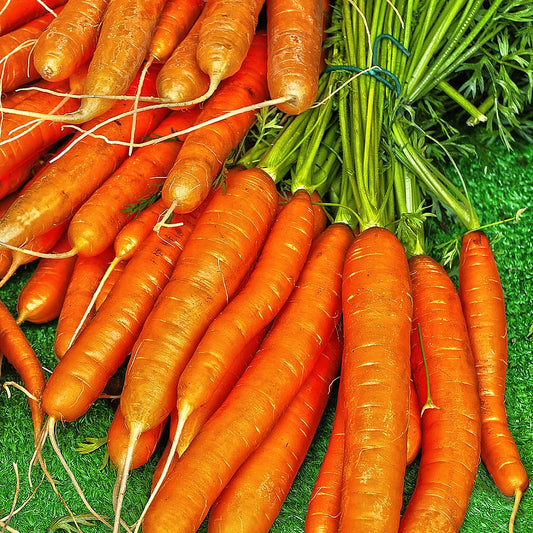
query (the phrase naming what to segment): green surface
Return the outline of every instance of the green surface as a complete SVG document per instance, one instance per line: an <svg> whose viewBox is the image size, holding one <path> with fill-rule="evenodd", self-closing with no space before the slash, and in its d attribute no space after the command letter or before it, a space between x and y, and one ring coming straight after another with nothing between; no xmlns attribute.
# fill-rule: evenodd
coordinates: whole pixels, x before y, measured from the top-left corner
<svg viewBox="0 0 533 533"><path fill-rule="evenodd" d="M463 161L461 167L480 217L484 224L513 216L519 208L528 207L518 224L509 223L486 230L490 238L501 237L494 245L507 302L509 347L509 366L506 397L509 422L527 471L533 473L533 441L531 339L527 334L533 320L532 247L533 148L524 148L511 153L485 151L479 161ZM58 424L57 435L61 449L93 507L102 514L112 516L111 495L115 473L109 465L102 471L98 470L105 454L103 449L83 456L74 451L78 443L89 437L103 437L113 416L109 403L102 400L96 403L84 417L74 423ZM4 516L8 512L15 492L15 475L12 463L17 462L20 475L19 504L30 494L27 479L27 467L32 454L33 436L27 401L19 391L13 390L10 400L3 390L0 394L0 511ZM331 424L334 403L332 400L309 453L272 531L278 533L303 531L307 502L326 446ZM513 500L500 494L491 481L484 467L480 466L469 509L461 532L468 533L506 531ZM25 509L11 519L10 526L24 533L46 533L53 520L66 514L65 509L45 481ZM137 518L147 497L156 457L149 464L133 472L130 478L123 516L129 524ZM49 369L55 365L52 349L55 324L23 327L44 366ZM62 495L74 513L86 513L85 509L62 468L47 444L44 454L50 470L57 481ZM515 531L521 533L532 531L533 495L530 489L524 495L516 520ZM33 267L26 267L0 291L0 297L13 312L17 293ZM458 236L462 230L457 226L433 223L429 239L435 242ZM406 501L415 484L416 464L409 467L406 478ZM11 368L4 361L1 382L17 378ZM109 530L103 526L82 526L83 531L98 533ZM40 471L37 467L33 473L34 484L40 480Z"/></svg>

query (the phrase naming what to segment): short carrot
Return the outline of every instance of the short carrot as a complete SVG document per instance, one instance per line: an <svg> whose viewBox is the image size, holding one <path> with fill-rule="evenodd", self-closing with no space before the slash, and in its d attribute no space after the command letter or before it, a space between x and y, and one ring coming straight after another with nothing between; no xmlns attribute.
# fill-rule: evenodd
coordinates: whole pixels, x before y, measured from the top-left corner
<svg viewBox="0 0 533 533"><path fill-rule="evenodd" d="M26 23L47 13L47 8L52 9L57 7L66 3L66 0L5 0L3 5L0 9L0 35L7 33L25 24Z"/></svg>
<svg viewBox="0 0 533 533"><path fill-rule="evenodd" d="M343 224L330 225L316 240L295 289L250 365L222 405L205 425L176 464L149 508L142 527L145 533L163 532L178 528L183 533L196 531L213 503L232 476L270 430L296 394L333 332L340 315L340 293L342 266L346 251L353 238L351 230Z"/></svg>
<svg viewBox="0 0 533 533"><path fill-rule="evenodd" d="M337 333L333 333L308 378L270 432L257 448L245 461L219 496L211 509L208 524L208 532L215 533L242 531L268 532L277 516L302 463L313 438L328 400L332 382L338 374L342 350L342 342Z"/></svg>
<svg viewBox="0 0 533 533"><path fill-rule="evenodd" d="M522 494L529 484L528 476L508 427L504 400L506 372L508 355L507 346L507 324L505 310L504 295L497 267L488 238L482 230L467 233L463 236L460 256L459 277L459 294L466 321L477 373L481 406L481 457L496 485L505 496L515 496L515 507L511 522L511 526Z"/></svg>
<svg viewBox="0 0 533 533"><path fill-rule="evenodd" d="M402 502L402 493L407 454L408 400L410 371L409 362L412 307L407 259L400 243L391 231L378 227L370 227L358 235L347 255L343 275L343 322L345 339L341 379L344 387L345 431L345 451L339 532L350 532L360 530L390 532L398 527Z"/></svg>
<svg viewBox="0 0 533 533"><path fill-rule="evenodd" d="M269 43L268 56L268 84L272 99L284 98L285 102L276 105L280 110L289 114L300 114L314 103L318 89L318 81L321 65L324 14L321 0L267 0L267 27Z"/></svg>
<svg viewBox="0 0 533 533"><path fill-rule="evenodd" d="M454 286L443 267L427 255L412 256L409 261L414 306L413 319L411 362L413 376L420 403L426 403L429 393L425 383L429 382L431 398L436 408L427 408L422 415L422 450L416 486L401 521L399 531L418 533L433 531L458 532L464 519L477 471L480 453L480 408L477 381L468 333L459 298ZM427 365L427 382L424 360Z"/></svg>
<svg viewBox="0 0 533 533"><path fill-rule="evenodd" d="M162 196L170 211L185 213L194 210L206 197L226 158L244 137L255 120L255 111L248 111L202 127L188 135L174 165L170 171L163 187ZM241 69L223 84L205 105L197 120L199 124L230 111L262 101L267 96L266 79L266 37L264 33L258 33L255 37Z"/></svg>
<svg viewBox="0 0 533 533"><path fill-rule="evenodd" d="M52 81L63 80L67 78L82 64L91 57L96 47L100 27L103 15L109 0L69 0L61 12L47 27L37 40L33 53L33 63L35 68L44 79Z"/></svg>

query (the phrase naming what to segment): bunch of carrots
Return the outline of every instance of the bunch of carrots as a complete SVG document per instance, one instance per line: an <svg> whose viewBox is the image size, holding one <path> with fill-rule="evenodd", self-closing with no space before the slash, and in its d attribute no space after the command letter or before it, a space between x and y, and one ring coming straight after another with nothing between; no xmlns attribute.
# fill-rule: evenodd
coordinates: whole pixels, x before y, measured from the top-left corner
<svg viewBox="0 0 533 533"><path fill-rule="evenodd" d="M482 2L433 2L422 15L410 0L398 4L339 1L333 7L321 0L5 0L0 10L1 89L0 176L0 284L5 285L22 265L39 260L17 300L15 317L0 303L0 350L24 382L10 383L28 396L33 426L35 455L28 460L29 480L37 468L60 500L75 531L97 522L110 531L195 532L208 516L208 532L270 531L315 435L334 384L340 377L332 435L311 497L305 525L306 532L460 531L481 457L502 493L515 499L509 530L529 480L507 426L504 399L507 347L503 293L492 251L467 195L449 181L414 140L409 106L425 95L412 90L439 72L443 88L479 119L447 82L449 40L484 45L478 21L497 16L498 4L482 12ZM116 378L120 400L105 442L117 475L111 498L114 517L104 516L83 490L58 441L65 424L77 423L108 395ZM428 191L465 224L457 292L444 267L425 253L423 204ZM134 524L124 521L130 472L150 461L167 439L148 494ZM55 364L48 378L21 325L53 323ZM87 511L75 516L49 466L59 460ZM421 471L410 504L402 511L404 470L419 455ZM1 528L14 532L18 512L27 504L38 508L39 485L29 499L0 518ZM412 29L413 18L424 15L420 33Z"/></svg>

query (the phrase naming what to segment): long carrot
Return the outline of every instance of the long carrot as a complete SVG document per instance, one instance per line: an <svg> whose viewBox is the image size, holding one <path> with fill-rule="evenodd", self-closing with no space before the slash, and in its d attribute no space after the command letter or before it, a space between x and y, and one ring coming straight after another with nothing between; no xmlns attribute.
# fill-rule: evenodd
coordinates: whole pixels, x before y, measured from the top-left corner
<svg viewBox="0 0 533 533"><path fill-rule="evenodd" d="M508 427L504 400L506 372L508 355L507 348L507 324L505 310L504 295L497 267L488 238L481 229L464 235L460 255L459 278L459 293L465 317L478 377L481 406L481 457L496 485L505 496L515 496L515 503L510 528L523 492L529 484L528 476Z"/></svg>
<svg viewBox="0 0 533 533"><path fill-rule="evenodd" d="M286 101L277 105L280 110L289 114L300 114L314 103L318 89L318 81L321 65L324 14L322 0L267 0L267 25L269 42L268 61L268 84L272 99L285 98Z"/></svg>
<svg viewBox="0 0 533 533"><path fill-rule="evenodd" d="M52 9L66 3L66 0L5 0L0 10L0 35L7 33L44 14L47 13L47 8Z"/></svg>
<svg viewBox="0 0 533 533"><path fill-rule="evenodd" d="M351 230L343 224L334 224L325 230L315 242L296 287L250 365L222 405L205 425L182 456L148 509L143 526L145 533L161 532L176 529L184 533L196 531L214 501L233 475L277 421L310 373L313 365L330 337L340 316L340 293L342 265L346 251L353 238Z"/></svg>
<svg viewBox="0 0 533 533"><path fill-rule="evenodd" d="M311 373L283 414L263 441L239 469L217 499L210 512L208 531L214 533L242 531L268 532L273 524L310 446L328 400L332 382L338 374L342 350L342 342L338 334L334 333L318 359Z"/></svg>
<svg viewBox="0 0 533 533"><path fill-rule="evenodd" d="M25 387L29 393L33 395L34 399L30 398L29 402L34 428L34 438L36 443L38 442L44 416L41 403L41 398L45 383L45 377L41 366L31 346L22 331L16 323L14 318L4 304L0 301L0 351L7 359L15 369L22 379Z"/></svg>
<svg viewBox="0 0 533 533"><path fill-rule="evenodd" d="M345 452L339 533L361 530L390 532L397 528L400 518L406 457L408 417L410 332L412 309L408 266L403 248L394 235L385 228L371 227L358 235L347 255L343 276L343 319L345 339L342 369L345 410Z"/></svg>
<svg viewBox="0 0 533 533"><path fill-rule="evenodd" d="M100 27L103 15L109 0L69 0L60 14L51 22L38 39L33 52L33 62L36 69L43 78L52 81L62 80L67 78L82 64L91 57L96 47Z"/></svg>
<svg viewBox="0 0 533 533"><path fill-rule="evenodd" d="M458 532L464 518L478 467L480 452L480 407L476 375L466 326L458 293L443 267L427 255L414 256L409 260L414 304L411 359L412 371L420 403L426 403L428 395L424 357L427 365L427 379L435 408L426 409L422 416L422 451L416 487L402 518L399 531L420 533L432 531L449 532Z"/></svg>
<svg viewBox="0 0 533 533"><path fill-rule="evenodd" d="M194 210L206 197L226 158L243 138L255 120L255 111L248 111L203 127L189 134L164 184L162 196L170 211L185 213ZM223 114L228 111L259 102L265 99L267 94L266 81L266 34L258 33L254 38L248 54L240 70L223 84L207 103L197 119L198 124Z"/></svg>

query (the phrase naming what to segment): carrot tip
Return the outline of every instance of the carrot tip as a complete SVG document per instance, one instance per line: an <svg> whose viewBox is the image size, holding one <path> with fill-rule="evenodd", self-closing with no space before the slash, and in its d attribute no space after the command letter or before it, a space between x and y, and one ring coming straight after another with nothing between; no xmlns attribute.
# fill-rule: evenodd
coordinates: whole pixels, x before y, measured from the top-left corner
<svg viewBox="0 0 533 533"><path fill-rule="evenodd" d="M523 494L523 491L519 488L517 488L515 492L515 498L509 522L509 530L508 528L509 533L513 533L514 529L514 524L519 505Z"/></svg>

